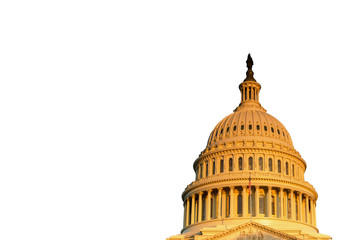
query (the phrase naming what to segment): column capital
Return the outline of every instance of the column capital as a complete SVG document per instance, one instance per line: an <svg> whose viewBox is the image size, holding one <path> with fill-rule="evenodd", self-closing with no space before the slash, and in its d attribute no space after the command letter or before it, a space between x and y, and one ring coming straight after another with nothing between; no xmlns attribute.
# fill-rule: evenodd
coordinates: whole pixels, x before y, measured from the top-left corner
<svg viewBox="0 0 359 240"><path fill-rule="evenodd" d="M200 196L202 196L204 192L202 191L197 194Z"/></svg>
<svg viewBox="0 0 359 240"><path fill-rule="evenodd" d="M261 187L259 185L255 185L255 189L257 190Z"/></svg>
<svg viewBox="0 0 359 240"><path fill-rule="evenodd" d="M209 193L207 194L212 194L210 193L214 190L211 189L206 191Z"/></svg>

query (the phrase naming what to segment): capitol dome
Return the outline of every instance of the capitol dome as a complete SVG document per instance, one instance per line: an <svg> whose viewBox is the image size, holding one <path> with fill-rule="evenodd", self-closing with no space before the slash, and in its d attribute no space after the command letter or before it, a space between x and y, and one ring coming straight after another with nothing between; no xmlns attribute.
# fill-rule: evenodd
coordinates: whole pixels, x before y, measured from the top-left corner
<svg viewBox="0 0 359 240"><path fill-rule="evenodd" d="M170 240L241 239L330 239L332 237L318 233L316 218L316 203L318 195L313 186L304 179L304 175L307 165L295 149L289 133L282 123L268 113L259 102L259 94L261 86L254 78L252 69L253 63L252 58L248 54L247 65L248 69L245 80L238 86L241 92L241 102L234 112L223 119L216 125L210 134L206 147L194 162L195 180L188 185L182 194L184 209L183 227L180 235L172 236Z"/></svg>
<svg viewBox="0 0 359 240"><path fill-rule="evenodd" d="M239 107L232 113L219 122L211 133L208 140L207 149L215 146L216 145L241 140L246 141L252 139L260 138L262 141L269 142L276 144L281 144L289 148L294 149L290 135L282 123L262 109L248 108L243 108Z"/></svg>

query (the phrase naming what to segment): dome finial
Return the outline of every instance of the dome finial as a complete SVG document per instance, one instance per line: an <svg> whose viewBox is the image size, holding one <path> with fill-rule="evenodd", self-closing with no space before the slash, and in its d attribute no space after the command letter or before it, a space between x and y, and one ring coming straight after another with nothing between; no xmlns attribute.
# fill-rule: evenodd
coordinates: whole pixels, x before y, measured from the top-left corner
<svg viewBox="0 0 359 240"><path fill-rule="evenodd" d="M247 62L247 68L251 70L252 70L252 68L253 64L254 66L253 61L251 57L250 53L249 52L247 59L246 64Z"/></svg>
<svg viewBox="0 0 359 240"><path fill-rule="evenodd" d="M248 70L247 70L246 74L247 76L245 80L243 81L256 81L253 76L254 74L252 70L252 66L254 65L253 60L254 59L252 59L250 54L248 54L247 61L246 60Z"/></svg>

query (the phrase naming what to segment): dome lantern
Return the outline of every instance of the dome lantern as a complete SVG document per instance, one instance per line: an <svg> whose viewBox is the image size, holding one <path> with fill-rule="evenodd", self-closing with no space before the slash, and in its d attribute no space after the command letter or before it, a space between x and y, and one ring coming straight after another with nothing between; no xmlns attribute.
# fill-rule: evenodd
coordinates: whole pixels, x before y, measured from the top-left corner
<svg viewBox="0 0 359 240"><path fill-rule="evenodd" d="M241 94L241 102L239 106L234 111L234 112L238 110L239 108L244 107L252 107L266 111L266 110L262 108L259 102L259 94L261 87L261 85L255 80L253 76L254 74L252 68L254 64L250 54L248 54L248 57L246 63L247 63L247 67L248 69L246 73L246 77L243 82L239 85L239 87Z"/></svg>

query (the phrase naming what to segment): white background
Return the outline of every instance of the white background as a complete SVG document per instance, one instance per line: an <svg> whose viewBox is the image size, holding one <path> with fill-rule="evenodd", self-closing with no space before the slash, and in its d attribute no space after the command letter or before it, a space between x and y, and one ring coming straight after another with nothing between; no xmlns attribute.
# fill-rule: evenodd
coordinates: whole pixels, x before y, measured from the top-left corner
<svg viewBox="0 0 359 240"><path fill-rule="evenodd" d="M245 77L247 53L251 53L254 61L254 76L262 86L260 101L270 114L280 120L291 134L295 146L309 166L304 177L318 190L317 221L320 232L331 235L335 239L351 239L356 236L357 222L349 217L358 214L358 143L359 61L358 6L352 1L225 1L73 1L0 1L0 239L34 239L38 240L77 239L162 239L180 233L183 220L182 191L194 178L193 163L205 146L209 135L215 125L239 104L240 94L238 87Z"/></svg>

